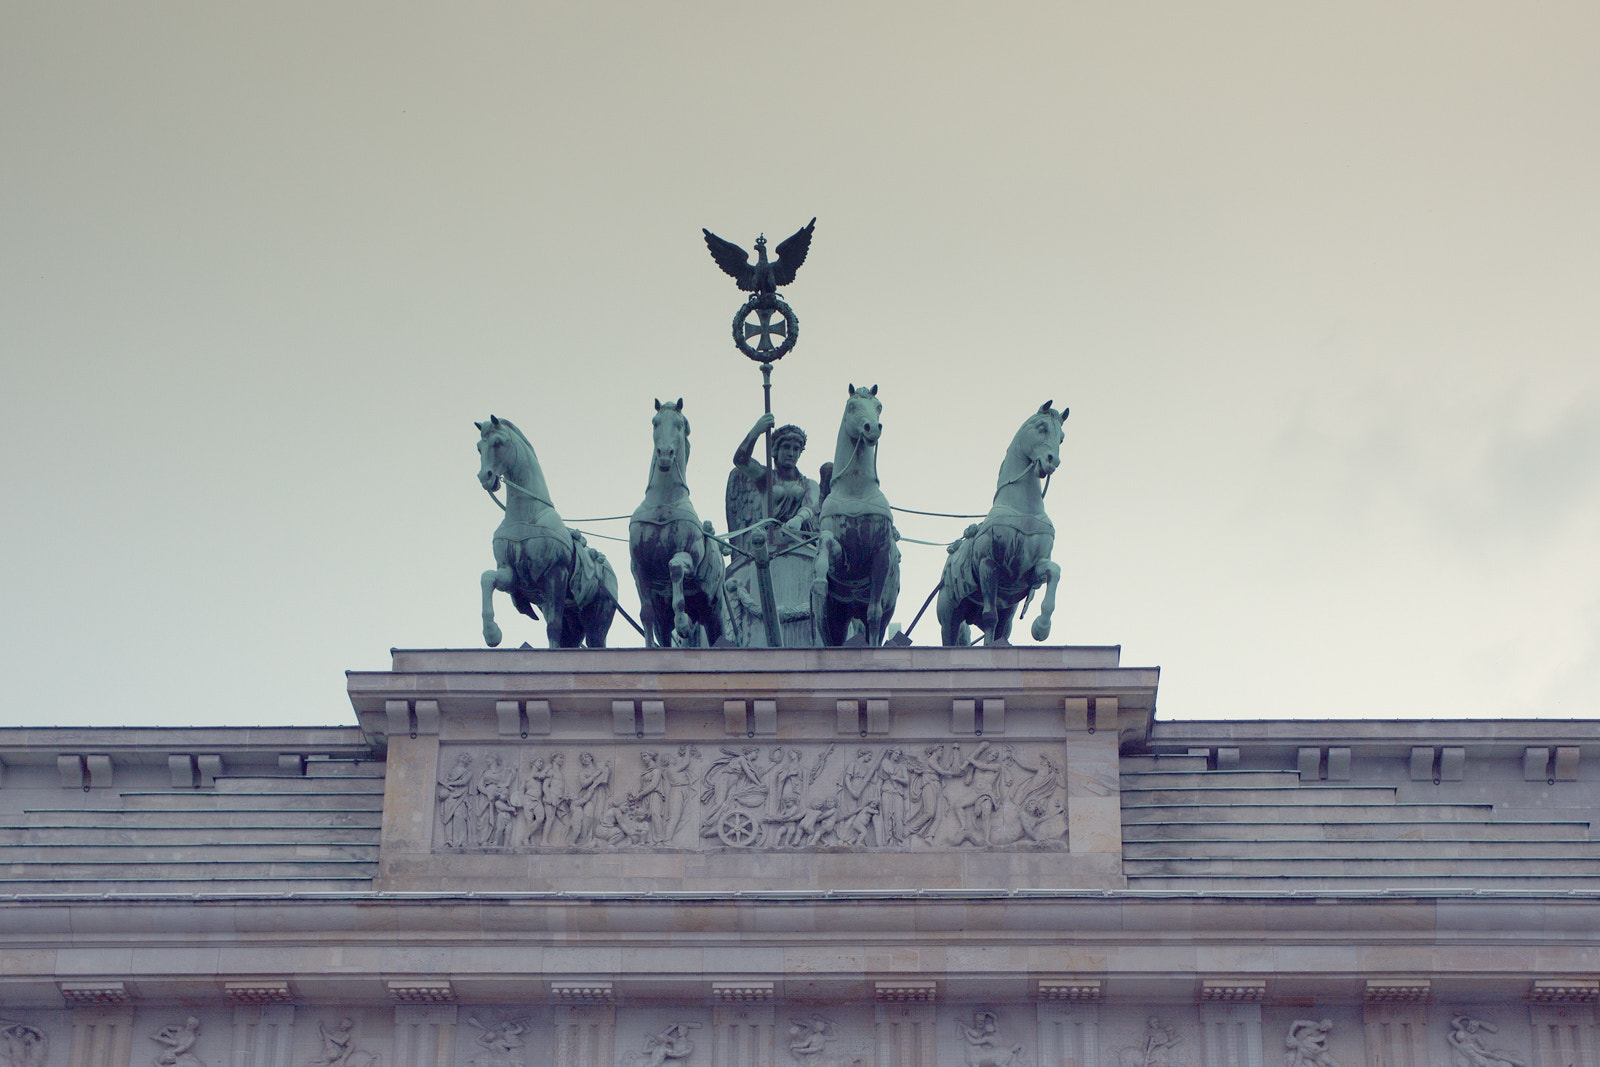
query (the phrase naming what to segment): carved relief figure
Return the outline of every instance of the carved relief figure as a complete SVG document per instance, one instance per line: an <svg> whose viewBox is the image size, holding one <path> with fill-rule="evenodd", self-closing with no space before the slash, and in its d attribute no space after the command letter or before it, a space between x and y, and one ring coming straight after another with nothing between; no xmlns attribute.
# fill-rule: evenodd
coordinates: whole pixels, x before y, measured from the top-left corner
<svg viewBox="0 0 1600 1067"><path fill-rule="evenodd" d="M154 1057L154 1063L159 1067L205 1067L204 1063L193 1050L200 1036L200 1024L197 1018L190 1016L182 1026L174 1024L162 1028L151 1036L152 1040L166 1047Z"/></svg>
<svg viewBox="0 0 1600 1067"><path fill-rule="evenodd" d="M521 1052L526 1045L522 1037L528 1030L524 1020L512 1020L484 1022L470 1014L467 1019L479 1032L475 1038L476 1044L485 1051L484 1055L476 1056L468 1061L469 1067L525 1067Z"/></svg>
<svg viewBox="0 0 1600 1067"><path fill-rule="evenodd" d="M1453 1067L1528 1067L1527 1061L1516 1058L1504 1049L1488 1049L1481 1035L1497 1033L1497 1026L1462 1014L1453 1014L1451 1020L1451 1030L1446 1039L1450 1048Z"/></svg>
<svg viewBox="0 0 1600 1067"><path fill-rule="evenodd" d="M568 844L570 840L571 798L566 782L563 753L557 752L550 756L544 777L542 798L545 814L540 844L546 846Z"/></svg>
<svg viewBox="0 0 1600 1067"><path fill-rule="evenodd" d="M658 1033L648 1036L642 1053L635 1054L636 1067L662 1067L668 1059L685 1060L695 1051L689 1030L700 1028L698 1023L677 1023Z"/></svg>
<svg viewBox="0 0 1600 1067"><path fill-rule="evenodd" d="M357 1048L355 1043L353 1018L343 1017L338 1026L331 1030L319 1019L318 1027L322 1048L320 1055L307 1062L309 1067L379 1067L381 1058L378 1054Z"/></svg>
<svg viewBox="0 0 1600 1067"><path fill-rule="evenodd" d="M476 784L473 797L473 844L490 847L506 847L512 817L516 810L512 803L513 770L502 763L498 756L490 754Z"/></svg>
<svg viewBox="0 0 1600 1067"><path fill-rule="evenodd" d="M855 1067L862 1062L860 1058L829 1056L827 1046L838 1039L835 1024L814 1014L809 1020L796 1019L791 1021L788 1030L788 1048L792 1056L804 1067Z"/></svg>
<svg viewBox="0 0 1600 1067"><path fill-rule="evenodd" d="M4 1060L4 1067L43 1067L48 1053L48 1037L41 1029L19 1022L0 1022L0 1060Z"/></svg>
<svg viewBox="0 0 1600 1067"><path fill-rule="evenodd" d="M675 757L669 757L661 769L661 777L666 789L664 810L659 838L662 843L671 843L676 837L693 790L693 762L701 756L699 748L679 744Z"/></svg>
<svg viewBox="0 0 1600 1067"><path fill-rule="evenodd" d="M973 1026L969 1027L957 1020L956 1027L966 1042L965 1059L967 1067L1020 1067L1025 1062L1021 1058L1023 1046L1019 1044L1007 1046L999 1035L996 1015L992 1012L980 1011L975 1013Z"/></svg>
<svg viewBox="0 0 1600 1067"><path fill-rule="evenodd" d="M468 797L473 788L472 755L463 752L457 759L448 776L438 783L437 794L441 804L441 815L447 847L465 848L470 840L471 815Z"/></svg>
<svg viewBox="0 0 1600 1067"><path fill-rule="evenodd" d="M1126 1046L1118 1050L1118 1067L1173 1067L1173 1051L1183 1040L1174 1027L1164 1025L1158 1017L1148 1017L1142 1043L1136 1046Z"/></svg>
<svg viewBox="0 0 1600 1067"><path fill-rule="evenodd" d="M608 806L613 765L611 761L597 761L593 753L585 751L580 755L579 786L575 804L576 810L574 844L581 845L591 844L601 815Z"/></svg>
<svg viewBox="0 0 1600 1067"><path fill-rule="evenodd" d="M514 802L517 808L517 816L513 826L513 838L520 847L528 847L539 843L546 816L543 800L544 780L546 775L545 760L535 756L524 768L514 792Z"/></svg>
<svg viewBox="0 0 1600 1067"><path fill-rule="evenodd" d="M1320 1021L1294 1020L1285 1039L1286 1051L1286 1067L1341 1067L1328 1052L1328 1039L1332 1024L1331 1020L1324 1019Z"/></svg>
<svg viewBox="0 0 1600 1067"><path fill-rule="evenodd" d="M724 746L710 760L693 744L661 748L563 746L448 753L441 758L452 768L436 785L440 849L520 850L718 847L765 850L848 849L852 850L1064 847L1067 827L1060 761L1040 742L998 745L984 740L973 746L929 744L919 754L887 743L860 744L833 757L835 746L809 743ZM637 761L614 754L637 751ZM565 771L569 759L575 766L571 780Z"/></svg>

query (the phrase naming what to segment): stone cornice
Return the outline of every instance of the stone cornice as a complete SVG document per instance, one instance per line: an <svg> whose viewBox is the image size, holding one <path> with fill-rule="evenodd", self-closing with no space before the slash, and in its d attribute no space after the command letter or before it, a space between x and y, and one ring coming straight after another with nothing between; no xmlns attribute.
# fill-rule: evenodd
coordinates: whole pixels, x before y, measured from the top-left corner
<svg viewBox="0 0 1600 1067"><path fill-rule="evenodd" d="M892 711L949 711L951 698L1004 698L1008 715L1039 711L1061 716L1065 699L1107 697L1116 700L1116 729L1125 744L1143 744L1154 714L1158 668L1120 668L1118 647L910 648L889 649L801 649L395 650L391 672L347 672L347 690L363 729L375 744L385 743L390 729L389 702L427 703L430 715L498 721L497 705L511 699L544 701L552 713L575 712L609 722L615 700L659 699L669 716L693 711L723 719L725 699L777 699L780 716L786 710L835 715L840 699L887 700Z"/></svg>

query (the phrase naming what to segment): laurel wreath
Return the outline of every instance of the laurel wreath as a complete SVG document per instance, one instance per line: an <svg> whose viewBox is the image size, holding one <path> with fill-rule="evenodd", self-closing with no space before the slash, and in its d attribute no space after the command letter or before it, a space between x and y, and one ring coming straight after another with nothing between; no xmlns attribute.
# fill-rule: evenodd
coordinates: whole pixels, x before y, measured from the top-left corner
<svg viewBox="0 0 1600 1067"><path fill-rule="evenodd" d="M769 294L755 294L742 305L732 321L731 333L736 347L750 359L763 363L774 362L792 350L798 337L798 317L785 301ZM785 318L786 335L782 343L770 352L761 352L749 346L743 332L744 320L757 309L778 311Z"/></svg>

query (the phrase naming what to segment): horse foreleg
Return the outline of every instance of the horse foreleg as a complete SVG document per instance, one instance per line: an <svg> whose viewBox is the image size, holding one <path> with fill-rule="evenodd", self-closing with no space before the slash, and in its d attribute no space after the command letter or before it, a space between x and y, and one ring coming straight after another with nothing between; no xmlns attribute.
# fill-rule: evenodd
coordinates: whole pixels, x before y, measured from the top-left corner
<svg viewBox="0 0 1600 1067"><path fill-rule="evenodd" d="M691 646L698 643L694 623L687 612L683 587L683 583L693 567L693 560L687 552L677 552L669 562L669 572L671 583L671 599L675 634L681 646Z"/></svg>
<svg viewBox="0 0 1600 1067"><path fill-rule="evenodd" d="M560 566L551 566L546 572L543 581L546 598L544 609L548 646L553 649L563 647L565 636L567 592L571 573Z"/></svg>
<svg viewBox="0 0 1600 1067"><path fill-rule="evenodd" d="M654 648L660 646L657 636L658 628L656 618L655 602L649 581L635 560L630 566L634 578L640 606L640 624L643 629L647 648Z"/></svg>
<svg viewBox="0 0 1600 1067"><path fill-rule="evenodd" d="M892 542L883 547L873 558L866 604L866 638L869 648L882 646L887 620L884 602L894 547Z"/></svg>
<svg viewBox="0 0 1600 1067"><path fill-rule="evenodd" d="M824 529L819 535L811 595L814 642L815 647L824 647L830 644L828 626L827 602L828 598L828 579L832 562L839 552L839 546L835 533Z"/></svg>
<svg viewBox="0 0 1600 1067"><path fill-rule="evenodd" d="M1000 634L998 602L998 569L992 555L986 553L980 557L977 567L979 588L982 603L981 608L980 624L984 634L986 646L1006 642Z"/></svg>
<svg viewBox="0 0 1600 1067"><path fill-rule="evenodd" d="M1045 573L1046 591L1040 607L1040 611L1032 626L1031 632L1034 640L1042 642L1048 638L1051 630L1051 619L1054 609L1060 574L1060 566L1049 559L1038 565Z"/></svg>
<svg viewBox="0 0 1600 1067"><path fill-rule="evenodd" d="M494 619L492 596L496 588L503 592L509 591L513 576L508 564L495 569L483 572L481 576L483 633L486 644L490 647L497 647L502 639L502 632Z"/></svg>

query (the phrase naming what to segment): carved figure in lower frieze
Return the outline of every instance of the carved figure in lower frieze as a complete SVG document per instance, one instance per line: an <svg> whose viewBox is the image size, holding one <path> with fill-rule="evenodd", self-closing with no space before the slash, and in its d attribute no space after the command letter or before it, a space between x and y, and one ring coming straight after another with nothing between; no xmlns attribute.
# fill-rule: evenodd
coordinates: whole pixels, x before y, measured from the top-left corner
<svg viewBox="0 0 1600 1067"><path fill-rule="evenodd" d="M695 1047L690 1034L691 1029L699 1029L700 1023L676 1023L662 1031L646 1037L643 1053L635 1054L636 1067L663 1067L669 1059L682 1061L691 1056Z"/></svg>
<svg viewBox="0 0 1600 1067"><path fill-rule="evenodd" d="M1019 1044L1007 1045L1000 1035L995 1012L979 1011L974 1014L974 1023L970 1027L957 1020L956 1027L966 1042L965 1061L967 1067L1023 1067L1026 1061L1022 1057L1023 1046Z"/></svg>
<svg viewBox="0 0 1600 1067"><path fill-rule="evenodd" d="M585 751L579 756L579 787L574 804L574 844L581 846L592 844L601 813L608 807L611 785L613 763L608 760L597 760L593 753Z"/></svg>
<svg viewBox="0 0 1600 1067"><path fill-rule="evenodd" d="M846 1057L829 1054L828 1046L837 1040L837 1029L834 1023L814 1015L805 1020L792 1019L788 1029L788 1048L792 1056L804 1067L858 1067L863 1061L858 1057Z"/></svg>
<svg viewBox="0 0 1600 1067"><path fill-rule="evenodd" d="M190 1016L182 1026L175 1024L160 1028L150 1039L166 1047L154 1057L154 1063L159 1067L205 1067L204 1063L197 1054L193 1051L200 1037L200 1024L197 1018Z"/></svg>
<svg viewBox="0 0 1600 1067"><path fill-rule="evenodd" d="M1286 1052L1286 1067L1340 1067L1339 1063L1332 1058L1328 1050L1328 1040L1332 1025L1331 1020L1325 1019L1318 1021L1294 1020L1285 1038Z"/></svg>
<svg viewBox="0 0 1600 1067"><path fill-rule="evenodd" d="M1502 1049L1491 1049L1486 1046L1482 1035L1496 1033L1498 1028L1490 1023L1458 1013L1451 1016L1451 1032L1445 1037L1450 1048L1453 1067L1528 1067L1527 1062Z"/></svg>
<svg viewBox="0 0 1600 1067"><path fill-rule="evenodd" d="M470 840L471 814L469 796L473 788L472 755L463 752L457 759L448 776L438 783L437 794L441 807L440 811L447 847L465 848Z"/></svg>
<svg viewBox="0 0 1600 1067"><path fill-rule="evenodd" d="M468 1015L468 1021L479 1031L474 1040L485 1052L468 1060L468 1067L525 1067L523 1052L526 1043L522 1037L527 1031L526 1020L518 1019L480 1021L475 1015Z"/></svg>
<svg viewBox="0 0 1600 1067"><path fill-rule="evenodd" d="M380 1067L381 1058L379 1054L357 1048L355 1040L355 1025L353 1019L347 1016L342 1018L337 1026L330 1030L323 1021L318 1020L318 1030L322 1046L320 1054L309 1061L306 1067Z"/></svg>
<svg viewBox="0 0 1600 1067"><path fill-rule="evenodd" d="M1147 1021L1143 1038L1139 1045L1122 1047L1117 1051L1118 1067L1173 1067L1173 1055L1175 1048L1183 1042L1183 1037L1177 1033L1176 1028L1165 1024L1157 1017L1151 1016Z"/></svg>
<svg viewBox="0 0 1600 1067"><path fill-rule="evenodd" d="M0 1061L6 1067L43 1067L48 1053L48 1037L43 1031L33 1026L20 1022L0 1021Z"/></svg>
<svg viewBox="0 0 1600 1067"><path fill-rule="evenodd" d="M540 842L541 846L565 845L571 842L572 800L565 777L564 755L558 751L549 757L543 782L542 802L545 810L545 815Z"/></svg>
<svg viewBox="0 0 1600 1067"><path fill-rule="evenodd" d="M595 840L608 847L633 846L643 846L651 843L651 819L639 800L627 799L620 803L614 797L605 811L601 814L595 833Z"/></svg>
<svg viewBox="0 0 1600 1067"><path fill-rule="evenodd" d="M660 842L669 844L676 838L693 792L693 764L701 755L699 748L687 745L679 745L675 756L668 756L661 767L661 775L665 790L665 803L660 826Z"/></svg>
<svg viewBox="0 0 1600 1067"><path fill-rule="evenodd" d="M723 747L708 756L687 742L670 748L529 746L443 754L451 770L436 783L439 848L489 850L723 848L759 850L894 850L1065 847L1067 827L1060 763L1041 743L930 744L917 751L881 742L849 747L803 742Z"/></svg>

